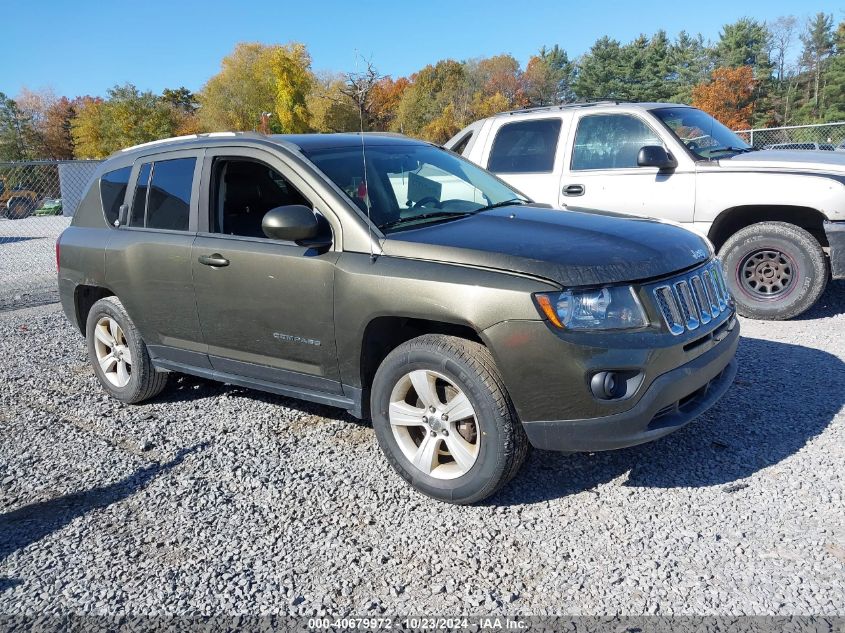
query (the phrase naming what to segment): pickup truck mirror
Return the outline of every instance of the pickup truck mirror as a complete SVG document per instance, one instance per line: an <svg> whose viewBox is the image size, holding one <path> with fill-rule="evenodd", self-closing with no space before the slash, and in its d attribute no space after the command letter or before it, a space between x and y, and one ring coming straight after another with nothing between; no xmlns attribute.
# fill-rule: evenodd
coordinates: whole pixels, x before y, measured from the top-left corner
<svg viewBox="0 0 845 633"><path fill-rule="evenodd" d="M321 247L331 244L330 231L321 230L321 225L313 210L303 205L287 205L274 208L266 212L262 220L262 230L268 238L294 242L302 246Z"/></svg>
<svg viewBox="0 0 845 633"><path fill-rule="evenodd" d="M637 159L638 166L643 167L656 167L660 170L674 170L677 166L677 161L661 146L644 146L639 151Z"/></svg>

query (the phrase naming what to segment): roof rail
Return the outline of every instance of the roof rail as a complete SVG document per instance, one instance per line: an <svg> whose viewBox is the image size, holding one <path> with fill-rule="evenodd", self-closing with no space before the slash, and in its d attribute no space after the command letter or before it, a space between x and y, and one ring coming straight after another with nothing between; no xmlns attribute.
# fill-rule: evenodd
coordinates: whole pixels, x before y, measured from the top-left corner
<svg viewBox="0 0 845 633"><path fill-rule="evenodd" d="M593 100L582 102L574 102L554 105L540 106L518 109L510 111L505 111L498 114L501 116L533 112L562 110L580 108L591 107L601 105L609 105L622 103L627 101L617 100L601 99L603 100Z"/></svg>
<svg viewBox="0 0 845 633"><path fill-rule="evenodd" d="M215 132L185 135L160 139L131 146L120 150L122 152L129 152L141 148L172 143L188 140L192 140L204 138L213 138L230 137L245 136L262 137L262 134L255 132L242 132L227 131L223 132Z"/></svg>
<svg viewBox="0 0 845 633"><path fill-rule="evenodd" d="M141 148L178 141L198 138L198 134L189 134L191 135L186 135L156 140L135 145L122 149L121 152L126 152Z"/></svg>

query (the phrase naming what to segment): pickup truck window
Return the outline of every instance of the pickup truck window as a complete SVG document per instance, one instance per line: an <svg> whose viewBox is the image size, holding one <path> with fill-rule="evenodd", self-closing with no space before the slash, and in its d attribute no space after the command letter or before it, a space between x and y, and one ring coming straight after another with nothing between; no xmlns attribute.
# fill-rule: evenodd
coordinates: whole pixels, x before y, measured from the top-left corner
<svg viewBox="0 0 845 633"><path fill-rule="evenodd" d="M561 119L548 119L530 120L502 125L496 136L489 156L487 168L494 173L547 173L553 171L555 155L561 128Z"/></svg>
<svg viewBox="0 0 845 633"><path fill-rule="evenodd" d="M571 166L571 170L586 170L636 168L639 149L649 145L663 145L662 141L656 133L640 119L634 116L625 114L604 114L583 116L578 124Z"/></svg>
<svg viewBox="0 0 845 633"><path fill-rule="evenodd" d="M118 220L120 207L123 203L125 196L131 171L131 166L104 173L100 180L100 192L103 209L107 222L111 227Z"/></svg>

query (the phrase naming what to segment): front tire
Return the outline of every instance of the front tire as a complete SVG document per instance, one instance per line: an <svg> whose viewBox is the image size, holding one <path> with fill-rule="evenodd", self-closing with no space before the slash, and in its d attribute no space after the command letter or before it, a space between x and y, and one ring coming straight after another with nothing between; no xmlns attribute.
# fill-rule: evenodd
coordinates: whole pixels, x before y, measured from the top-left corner
<svg viewBox="0 0 845 633"><path fill-rule="evenodd" d="M129 404L135 404L154 397L164 389L167 381L167 374L156 371L152 364L147 348L134 324L117 297L111 296L98 300L89 312L86 324L86 335L89 359L100 384L113 398Z"/></svg>
<svg viewBox="0 0 845 633"><path fill-rule="evenodd" d="M480 344L455 337L440 335L424 335L404 343L388 354L376 373L371 392L371 408L374 428L380 446L392 467L417 490L436 499L458 504L471 504L492 495L516 474L528 453L529 444L489 350Z"/></svg>
<svg viewBox="0 0 845 633"><path fill-rule="evenodd" d="M786 222L765 222L751 225L739 231L729 238L720 251L727 284L736 302L738 312L745 317L763 320L785 320L798 316L813 306L825 290L828 278L825 255L818 241L806 230Z"/></svg>

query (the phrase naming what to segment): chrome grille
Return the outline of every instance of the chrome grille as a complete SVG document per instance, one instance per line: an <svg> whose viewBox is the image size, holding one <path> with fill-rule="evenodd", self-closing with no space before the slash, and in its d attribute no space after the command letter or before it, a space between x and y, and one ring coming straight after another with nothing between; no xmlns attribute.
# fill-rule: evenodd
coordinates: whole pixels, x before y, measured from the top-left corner
<svg viewBox="0 0 845 633"><path fill-rule="evenodd" d="M715 259L703 267L654 288L653 293L658 307L668 328L673 335L679 335L685 331L697 329L700 325L709 323L733 305L724 281L719 261Z"/></svg>

